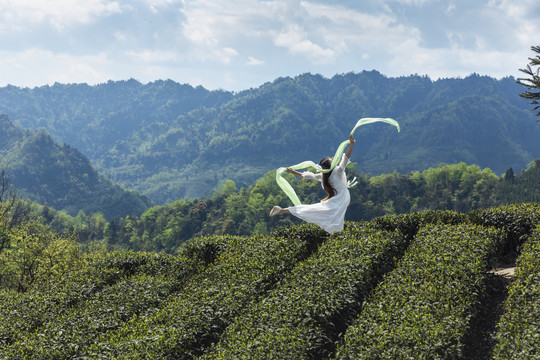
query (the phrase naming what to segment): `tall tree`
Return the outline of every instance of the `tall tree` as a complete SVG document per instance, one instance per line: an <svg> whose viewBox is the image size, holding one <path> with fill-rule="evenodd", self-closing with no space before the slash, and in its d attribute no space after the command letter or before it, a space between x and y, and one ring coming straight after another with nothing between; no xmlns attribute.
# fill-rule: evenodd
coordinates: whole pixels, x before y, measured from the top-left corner
<svg viewBox="0 0 540 360"><path fill-rule="evenodd" d="M530 102L534 106L533 109L536 113L537 116L540 116L540 67L536 67L540 65L540 46L532 46L531 49L538 54L533 58L529 58L530 62L525 69L521 69L519 70L529 76L526 78L520 78L516 81L520 84L527 87L527 90L519 95L522 97L533 100Z"/></svg>
<svg viewBox="0 0 540 360"><path fill-rule="evenodd" d="M9 172L4 168L0 168L0 254L5 248L9 247L9 233L14 225L17 225L23 217L23 213L24 211L18 199L16 189L12 186Z"/></svg>

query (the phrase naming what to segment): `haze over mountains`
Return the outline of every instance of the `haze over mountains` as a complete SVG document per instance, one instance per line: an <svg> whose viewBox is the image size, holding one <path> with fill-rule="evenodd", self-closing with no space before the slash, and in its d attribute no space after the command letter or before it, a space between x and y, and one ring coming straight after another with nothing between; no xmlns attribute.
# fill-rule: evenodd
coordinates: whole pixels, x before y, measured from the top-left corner
<svg viewBox="0 0 540 360"><path fill-rule="evenodd" d="M156 81L144 85L134 80L114 82L93 86L82 84L58 84L30 89L11 86L0 88L0 114L5 114L20 127L32 130L44 130L68 152L83 154L96 169L112 180L146 195L156 204L164 204L182 198L195 198L209 195L224 180L231 179L240 184L250 184L267 172L277 167L291 165L308 159L317 161L325 155L332 155L360 117L392 117L401 123L401 133L381 123L362 127L355 133L358 143L353 158L359 171L375 174L397 171L401 173L424 169L443 163L464 162L490 168L499 175L511 167L517 172L540 155L540 129L526 101L517 95L524 90L510 77L499 80L474 74L464 79L443 79L435 81L417 75L390 79L374 70L326 77L306 73L293 78L282 78L242 92L212 91L168 81ZM43 142L53 142L41 131L30 136ZM21 131L7 125L2 131ZM1 143L15 140L8 135Z"/></svg>

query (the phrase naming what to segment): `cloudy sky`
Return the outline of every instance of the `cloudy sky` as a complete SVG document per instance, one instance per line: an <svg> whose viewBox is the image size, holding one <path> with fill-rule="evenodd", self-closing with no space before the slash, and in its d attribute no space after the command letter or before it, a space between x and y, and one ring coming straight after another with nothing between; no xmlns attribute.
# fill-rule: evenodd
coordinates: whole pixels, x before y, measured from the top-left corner
<svg viewBox="0 0 540 360"><path fill-rule="evenodd" d="M330 77L336 74L375 69L390 77L414 74L427 75L434 79L442 77L463 77L473 73L495 77L520 76L519 69L525 67L532 56L531 46L540 44L540 0L309 0L0 0L0 86L11 85L30 87L56 83L84 83L93 84L133 78L144 83L160 79L168 79L210 89L240 90L259 86L280 76L294 76L308 72Z"/></svg>

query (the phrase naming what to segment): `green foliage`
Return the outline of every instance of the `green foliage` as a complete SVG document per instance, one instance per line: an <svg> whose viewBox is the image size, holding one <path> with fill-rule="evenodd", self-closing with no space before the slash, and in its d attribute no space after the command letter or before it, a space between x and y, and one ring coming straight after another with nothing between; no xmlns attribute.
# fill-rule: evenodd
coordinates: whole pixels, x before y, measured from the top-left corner
<svg viewBox="0 0 540 360"><path fill-rule="evenodd" d="M441 164L435 168L430 168L421 172L415 171L406 175L399 175L396 171L392 174L385 174L369 178L364 188L360 190L359 199L353 199L352 206L357 201L365 202L370 200L373 205L380 204L377 216L395 213L403 213L424 210L451 210L463 212L467 212L475 208L492 206L494 202L493 196L494 188L497 183L498 177L489 169L480 170L479 166L460 163L458 164Z"/></svg>
<svg viewBox="0 0 540 360"><path fill-rule="evenodd" d="M8 171L4 167L0 171L0 257L2 252L10 248L13 235L13 229L22 224L26 217L26 210L24 206L24 202L19 199L16 190L12 185ZM0 276L0 283L2 282L2 278Z"/></svg>
<svg viewBox="0 0 540 360"><path fill-rule="evenodd" d="M415 212L410 214L398 215L390 215L373 219L370 223L376 228L388 231L398 230L406 239L413 239L416 235L419 229L429 224L444 224L455 225L469 222L467 215L453 211L447 211L438 210L436 211L431 211Z"/></svg>
<svg viewBox="0 0 540 360"><path fill-rule="evenodd" d="M516 204L474 211L469 214L472 222L484 226L492 226L504 230L507 237L506 247L505 252L517 252L525 239L529 236L534 228L540 221L540 203L532 203L530 204Z"/></svg>
<svg viewBox="0 0 540 360"><path fill-rule="evenodd" d="M498 179L496 175L489 169L482 170L476 165L467 166L464 162L458 164L441 166L423 171L421 176L426 185L426 190L421 202L417 205L421 208L436 209L449 209L463 212L467 212L475 208L482 207L486 207L492 204L490 199L492 190ZM412 177L418 177L418 173L413 173Z"/></svg>
<svg viewBox="0 0 540 360"><path fill-rule="evenodd" d="M209 198L189 201L179 200L167 205L150 208L139 217L133 215L112 219L107 223L100 213L88 214L80 211L75 218L64 212L59 212L47 206L40 206L36 202L25 205L30 217L39 217L58 232L75 232L79 242L86 244L92 241L105 240L110 249L128 249L174 253L179 246L187 240L199 236L226 234L236 235L267 234L274 228L299 223L296 218L287 216L268 217L268 210L277 204L285 206L290 202L276 184L273 172L269 172L250 187L238 189L234 181L228 180ZM347 170L359 179L359 185L351 190L351 202L346 216L348 221L368 220L390 214L405 214L423 210L470 210L499 202L502 193L511 194L530 194L538 189L536 175L538 167L533 162L529 169L514 177L513 184L505 178L497 180L489 169L480 170L477 166L467 166L463 163L455 165L442 165L438 168L404 175L396 173L374 177L356 174L352 167ZM291 179L301 199L308 204L320 201L324 194L318 183ZM483 188L477 184L491 184ZM504 184L504 192L499 191Z"/></svg>
<svg viewBox="0 0 540 360"><path fill-rule="evenodd" d="M348 131L359 118L375 114L396 118L403 127L399 136L391 129L375 125L357 131L358 149L353 158L361 164L359 171L378 175L396 170L402 173L430 168L440 163L468 163L490 168L500 174L510 166L521 170L540 150L538 139L540 130L533 120L535 116L526 110L527 101L518 96L522 89L512 78L496 79L473 74L463 79L442 79L435 81L416 75L391 79L375 71L340 74L329 78L311 74L282 78L243 92L210 91L168 81L158 81L143 85L134 80L114 82L92 86L82 84L46 86L32 89L23 89L11 86L0 88L0 113L7 113L24 127L35 130L44 128L56 139L78 149L108 177L151 198L157 204L162 205L181 199L208 197L227 178L238 184L250 184L272 169L333 154L337 145L347 138Z"/></svg>
<svg viewBox="0 0 540 360"><path fill-rule="evenodd" d="M530 99L533 106L533 110L536 111L536 115L540 117L540 75L538 66L540 66L540 46L532 46L531 50L538 54L533 58L529 58L530 61L526 68L527 69L519 69L529 77L518 79L517 83L526 87L528 89L519 95L523 97L523 98ZM536 71L532 70L535 69Z"/></svg>
<svg viewBox="0 0 540 360"><path fill-rule="evenodd" d="M7 235L9 239L9 246L0 253L0 287L14 289L20 292L24 292L36 281L45 281L60 274L71 271L81 265L83 261L81 251L73 236L69 237L64 237L51 231L44 225L35 221L29 221L10 230Z"/></svg>
<svg viewBox="0 0 540 360"><path fill-rule="evenodd" d="M60 210L64 210L74 216L80 211L90 214L100 212L108 219L133 214L139 215L151 205L149 199L134 192L113 184L110 180L99 174L90 163L88 159L77 150L68 145L59 145L44 131L31 132L19 130L14 138L7 144L0 144L0 162L10 164L10 171L11 181L18 190L22 198L39 202ZM3 133L6 128L15 127L6 116L1 115L0 129Z"/></svg>
<svg viewBox="0 0 540 360"><path fill-rule="evenodd" d="M99 242L103 244L103 240L106 235L105 231L109 226L102 213L94 213L90 215L86 215L82 210L78 212L77 216L73 217L64 211L58 211L46 205L41 205L35 202L30 202L22 200L18 200L15 205L12 218L10 221L13 225L23 224L32 221L36 221L46 226L52 231L67 237L74 237L84 250Z"/></svg>
<svg viewBox="0 0 540 360"><path fill-rule="evenodd" d="M306 233L306 238L292 237L231 237L226 251L222 252L208 268L185 285L185 291L173 297L159 310L147 316L134 317L117 331L111 332L89 347L88 353L96 355L106 353L116 357L121 356L127 358L161 358L166 359L191 358L201 353L207 345L215 341L228 324L241 314L245 307L258 300L298 262L309 255L309 250L315 247L316 243L320 243L324 238L313 238L312 232L320 233L313 225L310 229L306 227L296 232Z"/></svg>
<svg viewBox="0 0 540 360"><path fill-rule="evenodd" d="M496 201L498 204L513 203L540 202L540 174L540 159L536 159L528 165L527 169L523 171L518 175L514 174L513 170L510 167L505 173L496 186L495 191Z"/></svg>
<svg viewBox="0 0 540 360"><path fill-rule="evenodd" d="M324 358L462 358L463 344L484 297L486 270L501 254L520 253L516 280L510 291L507 309L498 328L496 355L500 358L528 358L538 352L538 249L540 204L506 204L540 201L540 165L537 159L519 174L509 169L499 178L491 169L465 163L489 166L499 173L510 166L520 169L538 150L538 128L522 121L531 117L522 108L513 79L496 80L475 75L462 79L445 79L433 82L425 77L387 78L376 72L338 75L330 79L310 74L278 80L238 94L194 88L169 81L143 85L133 80L99 85L60 85L32 89L0 88L0 109L31 129L46 128L56 138L71 143L60 147L45 131L25 131L1 115L0 158L10 161L13 177L22 195L48 205L15 201L5 180L0 186L0 358L70 359L75 358ZM377 126L363 128L356 138L363 148L354 157L361 165L347 169L360 183L352 189L345 230L330 237L321 229L288 216L268 217L270 207L291 205L274 181L273 168L333 153L354 121L366 114L384 113L399 120L404 132L397 136ZM316 203L325 195L318 183L290 179L303 202ZM113 179L143 192L163 205L150 208L148 199L114 185L95 170L86 156ZM160 251L156 253L127 251L106 253L106 249ZM81 254L75 238L91 253Z"/></svg>
<svg viewBox="0 0 540 360"><path fill-rule="evenodd" d="M83 358L242 358L413 358L465 358L463 340L474 334L470 328L485 300L487 270L503 254L499 251L518 234L525 247L518 263L516 286L510 291L509 304L498 328L499 358L519 358L519 352L526 357L537 350L535 286L539 267L537 246L540 229L536 229L538 203L499 207L466 214L450 211L430 211L385 217L368 222L346 222L344 230L331 236L313 224L275 227L269 234L248 237L227 235L198 237L182 243L176 250L176 255L128 251L106 253L104 245L93 242L77 265L37 278L22 292L0 288L0 358L64 359ZM211 201L225 201L217 194ZM258 193L264 194L264 187L258 187Z"/></svg>
<svg viewBox="0 0 540 360"><path fill-rule="evenodd" d="M329 234L325 231L319 227L315 225L307 223L302 223L302 224L293 226L281 227L272 230L270 235L274 237L293 240L300 241L305 241L307 244L307 248L310 253L318 247L322 240L326 238Z"/></svg>
<svg viewBox="0 0 540 360"><path fill-rule="evenodd" d="M331 354L338 336L354 318L360 309L360 305L382 274L392 269L395 260L404 250L406 240L397 234L383 232L366 227L348 224L347 229L329 238L314 255L299 263L285 279L261 301L246 309L227 330L221 338L220 342L205 355L206 359L227 359L232 358L255 359L290 359L325 358Z"/></svg>
<svg viewBox="0 0 540 360"><path fill-rule="evenodd" d="M351 202L346 214L346 221L365 221L377 218L382 229L391 229L384 226L385 220L391 226L398 220L400 230L408 237L414 236L416 229L423 224L435 221L461 222L467 212L501 204L512 199L508 194L513 194L514 203L525 194L537 193L540 188L539 168L535 163L519 175L515 175L511 184L505 177L499 179L488 169L481 170L478 166L468 166L463 163L452 165L441 164L438 168L402 175L397 173L375 176L357 174L351 166L348 170L350 177L356 176L360 183L351 190ZM226 181L210 198L190 201L179 200L170 204L149 209L139 218L132 216L111 221L105 233L105 238L111 247L150 251L163 251L172 253L185 241L196 236L227 234L236 235L267 234L277 227L298 224L299 220L291 216L268 217L268 212L275 204L284 207L292 204L276 184L274 172L269 172L248 188L238 188L233 181ZM291 178L291 182L304 203L316 203L326 195L317 182L295 180ZM391 215L410 215L397 219Z"/></svg>
<svg viewBox="0 0 540 360"><path fill-rule="evenodd" d="M195 239L185 246L176 257L164 254L127 252L121 253L96 254L88 259L88 265L76 271L61 274L49 281L37 283L29 292L16 296L11 292L0 293L2 304L0 308L0 343L6 345L5 352L0 351L0 357L29 357L38 359L59 358L66 358L80 354L83 346L89 346L102 334L117 329L130 319L147 314L152 314L187 284L190 278L204 270L231 242L231 237L212 237L203 239Z"/></svg>
<svg viewBox="0 0 540 360"><path fill-rule="evenodd" d="M194 237L225 234L232 235L267 234L273 229L282 226L301 223L299 220L287 217L275 218L268 217L268 210L278 203L282 204L287 201L286 195L278 188L273 172L267 174L248 189L238 189L233 181L227 181L207 199L185 201L180 199L168 205L153 207L143 213L140 219L134 216L112 220L105 231L105 239L111 247L115 247L149 251L162 251L173 253L186 241ZM309 201L320 201L314 196L320 196L322 191L319 185L313 182L298 182L298 194Z"/></svg>
<svg viewBox="0 0 540 360"><path fill-rule="evenodd" d="M486 270L502 241L502 237L496 230L469 225L429 225L422 228L393 272L381 282L363 308L356 322L348 328L342 344L337 351L337 359L388 359L392 358L441 359L459 358L462 354L465 338L469 327L469 320L477 310L479 294L483 291Z"/></svg>
<svg viewBox="0 0 540 360"><path fill-rule="evenodd" d="M515 279L509 290L509 296L505 305L507 310L502 317L498 325L498 330L496 334L497 342L494 352L493 360L510 359L531 359L537 357L540 344L540 230L538 226L532 236L528 239L518 260Z"/></svg>

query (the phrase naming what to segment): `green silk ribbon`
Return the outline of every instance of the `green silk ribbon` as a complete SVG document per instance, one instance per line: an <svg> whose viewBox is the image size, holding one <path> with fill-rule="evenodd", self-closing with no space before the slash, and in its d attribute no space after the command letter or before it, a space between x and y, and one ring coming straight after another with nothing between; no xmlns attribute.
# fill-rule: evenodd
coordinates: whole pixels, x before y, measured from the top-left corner
<svg viewBox="0 0 540 360"><path fill-rule="evenodd" d="M288 167L293 170L297 170L312 167L316 168L320 172L326 173L332 171L339 162L346 147L350 144L350 140L344 140L339 146L333 158L336 161L332 161L330 169L321 169L320 166L312 161L307 161ZM291 200L295 206L301 204L301 203L295 191L285 178L283 178L283 173L286 172L287 167L281 167L276 170L276 182L285 193ZM362 118L355 125L350 134L353 135L357 128L363 125L379 122L387 123L396 127L399 133L400 131L400 127L398 122L390 118Z"/></svg>

